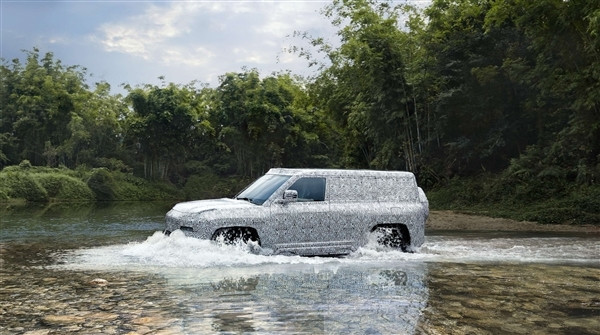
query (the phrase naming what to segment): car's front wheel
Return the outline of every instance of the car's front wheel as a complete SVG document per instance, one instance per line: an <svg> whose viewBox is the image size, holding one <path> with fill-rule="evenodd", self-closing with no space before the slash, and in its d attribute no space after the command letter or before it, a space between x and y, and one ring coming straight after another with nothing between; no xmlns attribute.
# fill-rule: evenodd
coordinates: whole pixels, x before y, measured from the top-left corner
<svg viewBox="0 0 600 335"><path fill-rule="evenodd" d="M223 228L216 230L212 237L212 240L226 244L230 245L234 245L242 243L247 244L251 243L260 246L260 239L255 229L243 227L233 227L231 228Z"/></svg>

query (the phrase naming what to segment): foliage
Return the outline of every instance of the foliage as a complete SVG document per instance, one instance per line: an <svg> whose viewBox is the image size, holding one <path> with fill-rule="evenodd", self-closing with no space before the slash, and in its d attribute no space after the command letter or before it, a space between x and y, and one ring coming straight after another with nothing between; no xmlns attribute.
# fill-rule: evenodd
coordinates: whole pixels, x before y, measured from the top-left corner
<svg viewBox="0 0 600 335"><path fill-rule="evenodd" d="M270 168L293 165L300 167L304 166L323 167L329 165L328 144L331 137L327 134L329 130L324 119L324 115L311 105L305 92L300 89L300 84L288 75L283 74L260 79L257 71L249 71L244 73L229 73L221 78L221 83L215 92L216 106L211 112L211 121L215 126L217 145L229 160L225 161L221 158L220 164L230 164L228 171L238 175L255 177L264 173Z"/></svg>
<svg viewBox="0 0 600 335"><path fill-rule="evenodd" d="M77 202L125 200L165 200L182 199L183 195L172 185L162 182L150 182L142 178L136 177L130 174L117 171L111 171L101 168L90 170L72 170L64 168L54 168L30 166L26 161L17 166L5 167L0 173L0 201L13 201L19 199L23 199L29 202Z"/></svg>
<svg viewBox="0 0 600 335"><path fill-rule="evenodd" d="M29 160L35 166L45 165L53 167L61 165L73 168L81 164L93 165L96 157L109 157L118 152L117 147L119 140L119 118L125 109L125 105L119 101L119 96L109 96L110 86L106 83L97 83L96 91L90 91L85 81L87 75L84 69L78 66L70 66L66 67L49 52L42 56L37 48L26 52L26 63L22 65L19 59L15 59L9 64L5 60L0 68L0 100L2 104L0 123L0 167L12 165L23 160Z"/></svg>
<svg viewBox="0 0 600 335"><path fill-rule="evenodd" d="M197 175L193 175L189 177L183 189L186 199L190 200L201 199L210 199L223 197L225 196L232 197L240 191L249 183L249 180L244 178L222 178L213 173L204 173Z"/></svg>
<svg viewBox="0 0 600 335"><path fill-rule="evenodd" d="M327 9L326 14L339 29L338 34L343 44L338 48L324 46L324 40L317 38L312 40L312 44L320 46L321 50L325 50L332 64L322 72L312 87L319 102L326 108L341 130L346 144L344 151L346 166L416 170L414 125L416 121L412 91L407 81L405 44L406 36L398 27L399 14L392 8L384 4L377 6L374 2L361 0L354 1L334 1Z"/></svg>
<svg viewBox="0 0 600 335"><path fill-rule="evenodd" d="M447 209L464 211L468 209L471 213L529 221L535 221L547 224L600 224L600 187L596 185L567 184L563 182L558 186L554 185L554 180L541 181L534 179L529 184L519 181L506 174L502 175L485 174L472 178L453 178L446 183L428 191L427 195L432 209Z"/></svg>
<svg viewBox="0 0 600 335"><path fill-rule="evenodd" d="M600 163L600 65L598 58L600 52L597 36L600 29L598 18L600 13L591 1L564 1L545 0L536 2L524 1L516 1L501 5L495 2L485 18L487 30L510 26L528 43L528 47L523 54L508 53L504 61L511 76L531 89L531 93L523 97L523 102L529 112L535 115L537 130L537 140L527 153L513 163L519 166L523 165L519 160L530 160L532 155L543 153L540 164L542 168L537 171L539 176L544 178L545 172L560 171L567 182L588 183L592 182L600 176L598 168Z"/></svg>
<svg viewBox="0 0 600 335"><path fill-rule="evenodd" d="M45 173L43 174L33 174L34 179L38 181L42 187L46 190L48 196L56 201L94 201L94 195L92 192L83 181L74 177L58 173Z"/></svg>
<svg viewBox="0 0 600 335"><path fill-rule="evenodd" d="M116 171L111 171L103 168L99 168L93 170L87 181L87 184L94 194L97 201L123 201L130 200L141 201L175 199L182 198L181 194L174 186L158 181L150 181L124 173Z"/></svg>
<svg viewBox="0 0 600 335"><path fill-rule="evenodd" d="M115 183L113 178L111 174L105 169L96 169L87 181L87 186L91 189L95 196L96 200L101 201L110 201L115 200Z"/></svg>
<svg viewBox="0 0 600 335"><path fill-rule="evenodd" d="M5 196L7 200L11 198L22 198L30 202L47 202L49 198L47 192L43 187L30 173L18 171L8 171L6 172L0 173L0 186L1 191Z"/></svg>
<svg viewBox="0 0 600 335"><path fill-rule="evenodd" d="M165 200L176 199L182 199L183 197L180 191L170 184L162 181L149 181L145 179L134 176L130 174L118 172L111 172L114 181L115 189L114 187L115 200L124 201L130 200L143 201Z"/></svg>
<svg viewBox="0 0 600 335"><path fill-rule="evenodd" d="M529 0L434 0L423 10L390 0L335 0L322 11L336 29L339 43L331 43L324 37L297 32L310 46L289 48L320 67L314 77L305 80L284 72L262 77L256 69L224 74L215 88L197 83L126 86L127 96L110 95L110 86L102 81L88 88L85 68L64 65L50 53L42 54L35 48L24 53L25 60L2 61L0 72L0 173L0 199L20 197L43 202L50 198L88 197L74 179L83 181L100 200L179 198L200 198L237 191L238 181L248 181L274 167L325 167L412 170L425 188L430 190L433 206L472 208L517 208L522 217L548 222L553 214L558 221L597 222L597 186L600 175L600 11L593 1ZM40 172L49 176L33 177Z"/></svg>
<svg viewBox="0 0 600 335"><path fill-rule="evenodd" d="M135 145L143 158L144 164L144 177L151 179L167 179L172 164L185 161L188 153L187 148L193 148L196 142L202 141L203 135L212 132L211 128L207 121L201 119L204 115L199 112L199 102L196 97L193 90L188 87L181 87L171 84L166 87L148 86L144 89L139 88L131 90L127 99L132 102L133 112L128 119L128 140Z"/></svg>

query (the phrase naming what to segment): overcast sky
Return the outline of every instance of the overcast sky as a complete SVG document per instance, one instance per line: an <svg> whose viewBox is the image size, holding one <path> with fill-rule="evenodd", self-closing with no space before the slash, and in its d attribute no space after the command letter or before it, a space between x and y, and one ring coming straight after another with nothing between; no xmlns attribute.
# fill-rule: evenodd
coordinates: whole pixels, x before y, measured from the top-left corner
<svg viewBox="0 0 600 335"><path fill-rule="evenodd" d="M307 31L314 35L335 40L335 30L320 11L329 1L292 1L288 0L268 1L185 1L103 0L0 0L1 12L1 57L7 60L18 58L24 61L25 55L21 50L31 50L35 46L43 53L50 52L65 65L79 65L85 67L92 76L92 82L104 80L110 83L115 93L123 82L134 86L142 84L159 84L158 76L164 76L166 81L182 84L195 80L212 85L218 84L218 77L228 72L238 72L245 68L257 68L263 77L275 71L290 70L295 74L308 75L312 73L306 61L284 51L291 45L300 45L302 40L292 37L293 31Z"/></svg>

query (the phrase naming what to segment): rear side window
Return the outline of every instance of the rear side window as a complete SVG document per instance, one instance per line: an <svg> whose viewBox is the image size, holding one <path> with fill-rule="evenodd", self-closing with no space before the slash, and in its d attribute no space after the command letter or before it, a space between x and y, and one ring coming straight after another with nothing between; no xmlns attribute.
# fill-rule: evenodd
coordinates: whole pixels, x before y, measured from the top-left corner
<svg viewBox="0 0 600 335"><path fill-rule="evenodd" d="M325 201L325 195L326 183L325 178L302 178L293 183L288 189L291 190L296 190L298 193L298 201Z"/></svg>

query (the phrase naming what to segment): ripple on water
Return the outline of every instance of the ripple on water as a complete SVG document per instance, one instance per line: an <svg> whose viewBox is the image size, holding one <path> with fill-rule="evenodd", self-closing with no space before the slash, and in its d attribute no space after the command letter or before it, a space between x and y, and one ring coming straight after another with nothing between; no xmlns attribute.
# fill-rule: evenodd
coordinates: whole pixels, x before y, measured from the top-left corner
<svg viewBox="0 0 600 335"><path fill-rule="evenodd" d="M598 334L600 315L600 271L597 239L526 237L463 238L455 236L431 236L417 253L409 254L367 246L344 258L300 257L250 253L242 247L222 246L176 234L169 237L156 233L143 241L54 252L39 245L7 244L0 249L9 270L0 273L3 288L0 292L0 333L17 334L38 330L50 333L149 333L155 331L178 333L357 333L397 333L448 334L543 333L549 329L556 333Z"/></svg>
<svg viewBox="0 0 600 335"><path fill-rule="evenodd" d="M274 264L286 265L301 264L315 265L324 264L347 264L409 262L419 263L426 262L458 262L462 263L483 262L559 263L587 264L599 267L600 249L600 239L572 237L539 238L541 237L462 238L454 236L438 236L428 237L426 242L416 253L403 253L399 251L384 249L370 244L343 258L304 257L294 256L272 255L270 250L261 250L257 253L249 252L247 246L223 246L210 241L188 237L179 232L175 232L169 236L156 232L144 241L90 248L85 248L68 251L59 257L61 268L84 270L101 270L105 271L120 270L159 271L163 269L184 268L242 267L246 268Z"/></svg>

